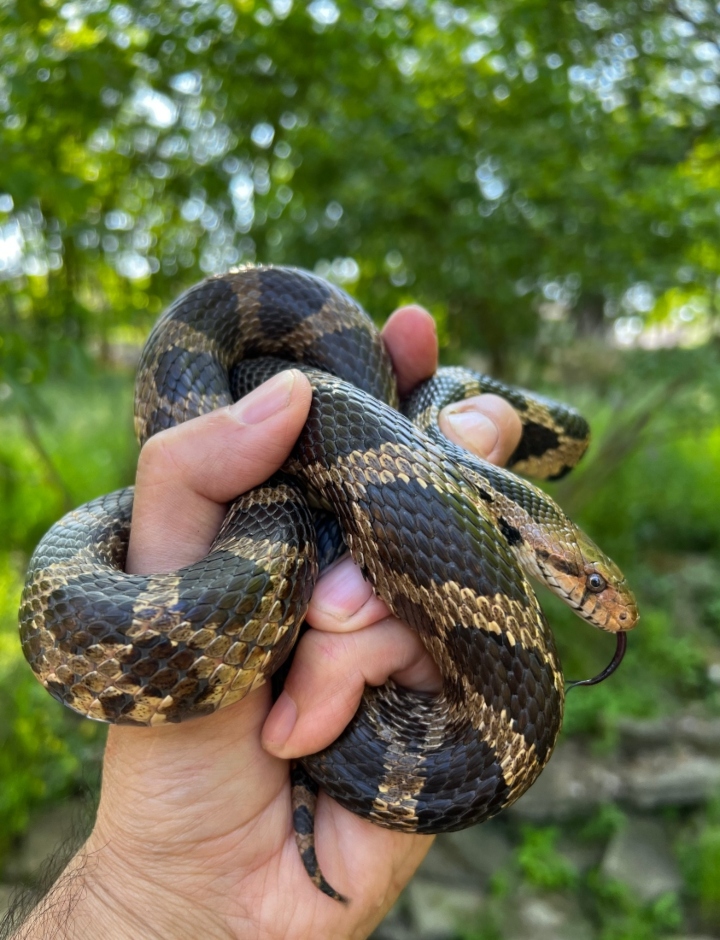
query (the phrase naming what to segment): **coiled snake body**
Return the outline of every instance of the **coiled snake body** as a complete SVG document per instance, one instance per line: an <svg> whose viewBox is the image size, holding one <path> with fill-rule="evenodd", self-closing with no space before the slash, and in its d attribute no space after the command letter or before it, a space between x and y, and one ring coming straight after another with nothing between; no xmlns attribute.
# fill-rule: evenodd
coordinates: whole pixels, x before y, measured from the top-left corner
<svg viewBox="0 0 720 940"><path fill-rule="evenodd" d="M333 511L352 556L394 614L415 628L442 673L443 692L432 697L393 685L367 689L352 723L331 747L302 761L294 773L294 822L303 862L319 888L338 898L318 869L313 840L314 800L318 784L345 807L381 825L410 832L447 832L487 819L519 797L535 780L551 754L563 718L563 679L554 642L527 576L538 576L591 623L611 632L630 630L638 618L634 601L617 567L536 487L453 446L436 427L441 407L484 390L504 395L519 411L525 431L510 464L517 470L555 478L577 462L587 445L588 427L576 412L461 369L441 370L410 397L399 415L392 367L371 320L346 294L313 275L292 269L252 267L206 280L185 293L161 316L143 351L136 386L136 428L141 444L158 431L232 402L290 362L301 363L314 388L310 415L287 465L265 485L234 500L207 558L176 573L141 576L123 572L132 508L131 487L95 500L65 516L44 536L30 563L20 614L22 648L38 678L55 698L89 718L127 724L156 724L205 714L238 700L271 677L292 650L317 576L318 554L311 503ZM319 515L318 531L332 534L333 521ZM340 548L332 537L323 553L330 559Z"/></svg>

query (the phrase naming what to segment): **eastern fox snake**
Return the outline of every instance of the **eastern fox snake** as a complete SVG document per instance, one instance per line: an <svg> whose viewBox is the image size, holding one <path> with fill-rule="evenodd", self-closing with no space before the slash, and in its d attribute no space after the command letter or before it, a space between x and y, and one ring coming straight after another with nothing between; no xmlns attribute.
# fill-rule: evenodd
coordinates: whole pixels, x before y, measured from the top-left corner
<svg viewBox="0 0 720 940"><path fill-rule="evenodd" d="M611 632L628 631L637 621L636 605L619 570L540 489L451 445L436 426L439 408L484 390L509 399L524 421L523 437L509 464L516 470L552 479L578 462L588 442L587 424L572 410L462 369L444 369L412 394L399 415L394 375L382 341L367 315L343 292L311 274L284 268L252 267L206 280L184 293L160 318L144 347L136 385L136 430L141 444L158 431L228 404L291 362L301 363L314 388L310 415L286 467L263 486L234 500L207 558L175 573L141 576L124 573L133 496L131 487L97 499L62 518L44 537L31 559L19 617L23 649L36 675L54 697L89 718L127 724L175 722L229 705L270 678L291 653L319 570L312 506L333 512L355 561L394 614L415 628L443 675L443 693L430 697L395 686L368 688L353 720L333 746L300 762L294 778L294 827L304 864L318 886L337 898L318 870L313 843L314 797L318 784L345 807L381 825L411 832L451 831L487 819L518 798L535 780L551 754L562 721L564 686L554 641L526 576L538 577L592 624ZM339 551L332 520L321 513L319 526L328 559Z"/></svg>

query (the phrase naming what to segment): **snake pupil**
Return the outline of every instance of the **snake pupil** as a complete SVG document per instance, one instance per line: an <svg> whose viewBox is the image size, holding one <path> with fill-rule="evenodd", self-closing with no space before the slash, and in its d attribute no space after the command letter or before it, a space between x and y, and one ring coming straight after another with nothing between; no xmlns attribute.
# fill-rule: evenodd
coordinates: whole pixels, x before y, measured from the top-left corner
<svg viewBox="0 0 720 940"><path fill-rule="evenodd" d="M607 587L607 583L603 577L597 573L593 573L587 577L587 588L594 593L599 593Z"/></svg>

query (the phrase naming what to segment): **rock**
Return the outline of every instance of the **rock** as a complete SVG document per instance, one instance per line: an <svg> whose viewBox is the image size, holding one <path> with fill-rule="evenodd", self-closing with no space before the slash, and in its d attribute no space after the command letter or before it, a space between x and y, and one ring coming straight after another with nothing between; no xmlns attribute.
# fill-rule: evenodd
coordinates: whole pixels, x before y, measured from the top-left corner
<svg viewBox="0 0 720 940"><path fill-rule="evenodd" d="M649 902L668 892L678 892L682 886L682 881L664 828L661 823L650 819L629 818L625 826L614 835L607 848L601 864L601 872L607 878L619 881L642 902Z"/></svg>
<svg viewBox="0 0 720 940"><path fill-rule="evenodd" d="M513 900L513 910L507 919L502 934L504 940L594 940L594 931L584 916L575 898L569 895L553 894L536 894L526 889L521 889Z"/></svg>
<svg viewBox="0 0 720 940"><path fill-rule="evenodd" d="M557 851L569 861L573 869L579 873L584 874L599 864L603 856L603 846L593 841L580 841L567 834L562 834L557 846Z"/></svg>
<svg viewBox="0 0 720 940"><path fill-rule="evenodd" d="M408 904L405 892L372 934L370 940L415 940L415 930L410 926L407 908Z"/></svg>
<svg viewBox="0 0 720 940"><path fill-rule="evenodd" d="M492 820L484 824L439 837L445 854L461 862L474 877L480 879L480 885L485 887L496 872L508 864L512 853L512 845L506 833L506 827L497 820Z"/></svg>
<svg viewBox="0 0 720 940"><path fill-rule="evenodd" d="M574 742L568 742L559 746L550 761L533 787L510 808L509 813L524 821L540 822L563 821L576 817L590 815L597 806L616 800L622 789L622 778L609 761L601 761L592 757Z"/></svg>
<svg viewBox="0 0 720 940"><path fill-rule="evenodd" d="M405 891L410 907L410 914L414 931L412 940L450 940L455 937L459 926L475 923L479 919L485 897L480 890L468 888L442 886L427 882L420 878L415 878Z"/></svg>
<svg viewBox="0 0 720 940"><path fill-rule="evenodd" d="M508 812L516 818L536 823L561 822L590 815L598 806L613 802L624 803L634 809L645 810L668 806L689 806L702 803L711 798L720 786L720 757L692 749L686 744L671 743L676 737L705 742L706 751L711 751L720 732L720 724L688 715L675 722L665 719L654 722L625 722L623 726L627 751L631 741L639 742L640 754L637 748L620 763L616 758L597 759L576 742L566 742L560 746L535 784Z"/></svg>
<svg viewBox="0 0 720 940"><path fill-rule="evenodd" d="M658 752L640 758L629 767L625 776L624 795L629 803L638 809L652 809L663 806L691 805L703 802L713 796L720 784L720 760L688 751L676 749Z"/></svg>
<svg viewBox="0 0 720 940"><path fill-rule="evenodd" d="M618 723L621 744L633 754L639 748L666 748L674 746L690 746L700 751L717 754L720 750L720 720L701 717L691 714L679 715L681 716L665 717L651 720L625 719Z"/></svg>
<svg viewBox="0 0 720 940"><path fill-rule="evenodd" d="M461 885L467 887L473 887L477 880L476 875L470 870L463 860L447 850L446 843L447 835L440 835L436 840L417 871L417 876L425 881L452 886Z"/></svg>
<svg viewBox="0 0 720 940"><path fill-rule="evenodd" d="M416 940L416 935L414 929L400 924L394 923L385 919L371 935L370 940Z"/></svg>
<svg viewBox="0 0 720 940"><path fill-rule="evenodd" d="M493 874L508 862L512 853L512 847L504 826L496 821L458 832L439 835L421 866L415 879L406 890L400 901L373 936L374 940L437 940L456 936L458 927L474 917L481 909L484 897L483 891Z"/></svg>
<svg viewBox="0 0 720 940"><path fill-rule="evenodd" d="M620 738L620 743L627 748L629 752L633 753L639 748L651 748L664 747L675 741L676 723L675 718L663 717L648 720L628 718L619 720L617 728Z"/></svg>
<svg viewBox="0 0 720 940"><path fill-rule="evenodd" d="M487 823L457 832L439 835L421 866L418 873L421 878L443 884L468 887L485 888L493 875L508 862L512 852L512 846L505 832L505 826L494 819Z"/></svg>

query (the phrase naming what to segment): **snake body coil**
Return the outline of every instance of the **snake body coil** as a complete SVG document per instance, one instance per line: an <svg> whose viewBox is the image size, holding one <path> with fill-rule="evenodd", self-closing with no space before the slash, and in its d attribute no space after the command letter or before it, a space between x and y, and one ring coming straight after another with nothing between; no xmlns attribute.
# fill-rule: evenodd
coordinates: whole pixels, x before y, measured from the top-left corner
<svg viewBox="0 0 720 940"><path fill-rule="evenodd" d="M442 370L412 395L400 415L390 360L369 318L346 294L315 276L291 269L253 267L206 281L189 290L159 319L142 354L136 388L136 429L141 443L165 428L228 404L289 363L300 363L314 387L309 417L286 467L265 485L235 500L206 559L174 573L142 576L123 572L132 506L132 488L99 498L64 517L43 538L31 561L19 616L24 653L52 696L89 718L127 724L153 724L201 715L236 701L271 677L291 652L319 570L312 512L306 498L334 513L353 557L392 612L415 628L442 673L443 692L432 697L393 685L367 689L354 719L333 746L302 761L295 778L295 826L304 864L320 888L337 897L321 876L313 851L312 818L318 784L347 808L381 825L410 832L448 832L487 819L519 797L534 781L552 753L563 715L563 679L553 639L527 577L538 576L593 624L615 633L635 626L637 611L620 571L565 516L546 494L510 473L475 458L446 440L435 424L441 406L485 390L502 394L518 409L524 424L523 438L511 461L517 470L558 477L580 458L587 443L587 425L571 410L461 369Z"/></svg>

